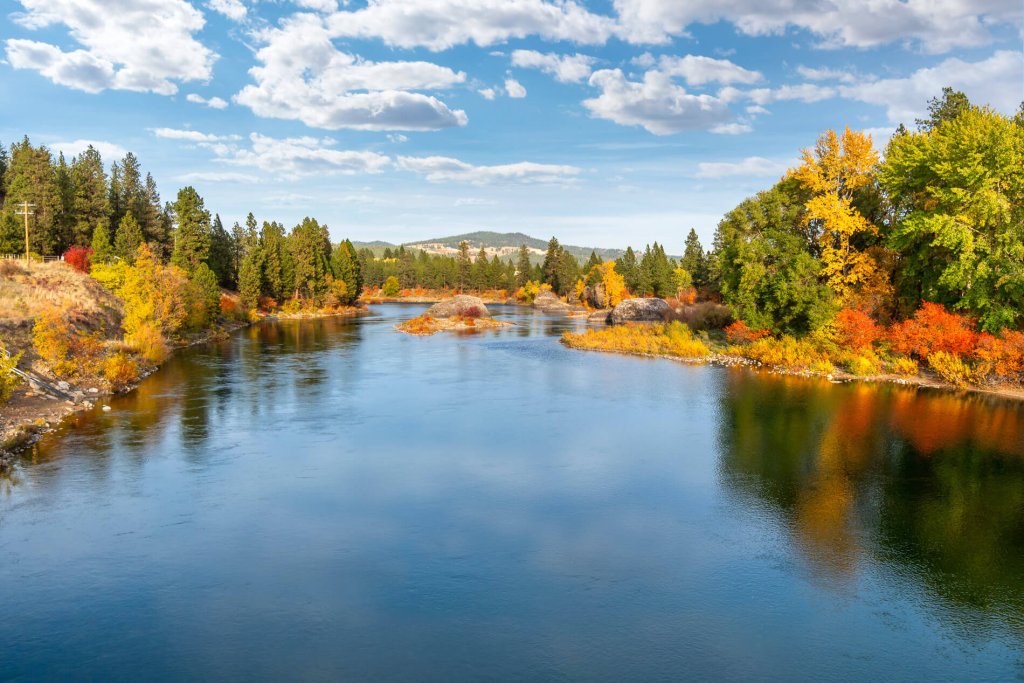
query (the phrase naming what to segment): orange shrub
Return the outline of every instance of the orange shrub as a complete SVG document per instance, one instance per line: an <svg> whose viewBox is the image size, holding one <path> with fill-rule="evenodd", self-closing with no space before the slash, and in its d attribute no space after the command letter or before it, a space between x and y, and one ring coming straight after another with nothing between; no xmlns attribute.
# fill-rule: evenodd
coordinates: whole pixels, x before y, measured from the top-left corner
<svg viewBox="0 0 1024 683"><path fill-rule="evenodd" d="M958 357L972 352L977 344L978 335L973 331L974 321L967 317L947 311L941 304L923 303L915 314L914 318L892 326L888 332L888 342L892 349L898 353L915 355L924 360L934 353L941 351Z"/></svg>
<svg viewBox="0 0 1024 683"><path fill-rule="evenodd" d="M770 335L769 330L751 330L747 324L742 320L738 320L724 328L727 340L733 344L747 344L764 338Z"/></svg>
<svg viewBox="0 0 1024 683"><path fill-rule="evenodd" d="M80 375L90 374L96 371L103 352L102 342L96 334L87 335L80 333L58 309L48 309L38 317L33 328L33 345L41 360L48 365L54 375L64 378Z"/></svg>
<svg viewBox="0 0 1024 683"><path fill-rule="evenodd" d="M136 350L147 360L156 364L163 362L169 354L169 349L158 324L153 322L144 322L139 324L133 333L125 336L125 341Z"/></svg>
<svg viewBox="0 0 1024 683"><path fill-rule="evenodd" d="M91 257L93 249L79 246L72 246L64 254L64 261L80 272L89 274L91 266Z"/></svg>
<svg viewBox="0 0 1024 683"><path fill-rule="evenodd" d="M1024 332L1009 330L1003 330L998 337L986 333L979 335L977 347L974 353L977 363L979 373L986 376L993 374L1003 379L1019 380L1024 372Z"/></svg>
<svg viewBox="0 0 1024 683"><path fill-rule="evenodd" d="M860 351L871 346L881 338L883 331L870 316L859 310L847 308L838 312L835 318L835 328L838 343L844 348L856 351Z"/></svg>
<svg viewBox="0 0 1024 683"><path fill-rule="evenodd" d="M122 389L137 381L139 374L138 366L135 360L126 353L122 351L111 355L105 360L103 367L103 372L104 376L115 389Z"/></svg>

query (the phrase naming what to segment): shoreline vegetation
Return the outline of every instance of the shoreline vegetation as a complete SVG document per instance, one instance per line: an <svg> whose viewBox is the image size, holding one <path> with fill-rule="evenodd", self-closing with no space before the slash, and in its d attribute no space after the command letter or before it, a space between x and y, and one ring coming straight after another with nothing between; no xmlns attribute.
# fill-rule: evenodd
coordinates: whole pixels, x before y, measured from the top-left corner
<svg viewBox="0 0 1024 683"><path fill-rule="evenodd" d="M60 414L49 399L27 401L20 373L29 372L85 405L106 394L128 389L160 365L174 348L211 339L263 318L294 319L360 314L366 304L390 302L450 303L473 291L476 303L528 304L549 315L587 316L587 324L616 324L564 337L571 348L760 367L791 374L936 386L1024 398L1024 108L1013 118L969 102L964 94L945 87L913 130L901 125L882 151L867 132L826 130L778 182L728 211L718 223L712 248L706 251L691 228L682 258L674 259L656 242L611 261L592 253L584 264L552 237L542 261L524 243L512 259L488 254L485 244L460 243L457 252L437 254L414 248L356 249L347 238L333 243L327 226L308 216L292 228L248 215L228 229L193 187L180 188L174 201L162 202L154 181L131 152L107 168L93 146L69 161L25 139L0 150L0 255L25 254L25 260L0 259L0 452L22 446ZM415 335L505 326L485 313L432 311L396 327ZM35 206L27 238L18 206ZM42 263L41 253L63 261Z"/></svg>

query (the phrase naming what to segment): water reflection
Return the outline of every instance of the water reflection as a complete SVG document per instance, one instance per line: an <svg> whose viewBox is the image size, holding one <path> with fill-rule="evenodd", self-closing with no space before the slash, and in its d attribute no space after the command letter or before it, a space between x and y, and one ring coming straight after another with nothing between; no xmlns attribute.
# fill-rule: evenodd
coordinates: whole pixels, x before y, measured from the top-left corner
<svg viewBox="0 0 1024 683"><path fill-rule="evenodd" d="M769 502L784 514L795 544L822 578L841 588L866 564L878 560L899 565L948 601L983 610L996 619L1024 630L1024 440L1020 437L1024 414L1021 404L989 398L856 383L837 387L821 381L732 371L728 379L729 390L721 394L720 436L723 480L737 492Z"/></svg>

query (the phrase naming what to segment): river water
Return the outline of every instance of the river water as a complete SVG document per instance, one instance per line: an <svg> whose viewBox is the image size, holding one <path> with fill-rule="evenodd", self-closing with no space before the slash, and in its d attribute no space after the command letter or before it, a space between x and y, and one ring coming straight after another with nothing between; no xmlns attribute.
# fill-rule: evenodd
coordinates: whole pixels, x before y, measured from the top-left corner
<svg viewBox="0 0 1024 683"><path fill-rule="evenodd" d="M1013 402L889 386L846 384L565 349L557 336L580 323L515 308L496 307L515 327L468 336L408 337L392 328L424 307L384 304L362 319L275 322L241 331L225 342L180 352L136 391L50 435L0 485L0 679L527 680L670 681L693 680L1010 680L1024 678L1024 408Z"/></svg>

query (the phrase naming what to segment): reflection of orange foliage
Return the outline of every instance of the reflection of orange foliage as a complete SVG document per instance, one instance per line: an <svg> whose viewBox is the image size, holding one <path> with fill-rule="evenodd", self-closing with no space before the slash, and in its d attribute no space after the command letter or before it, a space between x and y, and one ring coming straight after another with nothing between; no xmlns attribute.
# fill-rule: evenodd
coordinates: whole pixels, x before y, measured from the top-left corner
<svg viewBox="0 0 1024 683"><path fill-rule="evenodd" d="M1024 431L1021 426L1024 422L1019 406L1014 404L973 399L955 395L937 394L924 395L913 392L898 392L889 407L891 424L896 431L910 442L916 450L927 456L968 441L999 451L1024 456Z"/></svg>

